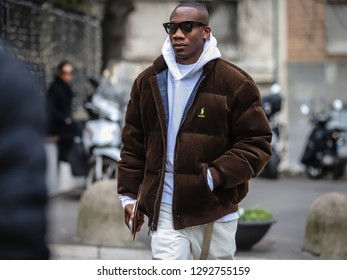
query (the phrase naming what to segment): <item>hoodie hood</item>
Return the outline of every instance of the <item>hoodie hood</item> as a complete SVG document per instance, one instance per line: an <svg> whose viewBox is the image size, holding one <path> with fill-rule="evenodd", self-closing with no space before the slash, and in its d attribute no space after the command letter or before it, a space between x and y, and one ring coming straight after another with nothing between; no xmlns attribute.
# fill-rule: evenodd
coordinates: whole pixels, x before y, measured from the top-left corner
<svg viewBox="0 0 347 280"><path fill-rule="evenodd" d="M203 51L200 57L191 70L183 75L180 71L176 61L174 50L173 50L169 36L167 36L162 48L162 54L167 65L170 73L174 80L179 80L183 79L192 75L201 69L204 65L210 61L221 57L221 54L217 46L217 41L215 37L211 33L209 39L206 40Z"/></svg>

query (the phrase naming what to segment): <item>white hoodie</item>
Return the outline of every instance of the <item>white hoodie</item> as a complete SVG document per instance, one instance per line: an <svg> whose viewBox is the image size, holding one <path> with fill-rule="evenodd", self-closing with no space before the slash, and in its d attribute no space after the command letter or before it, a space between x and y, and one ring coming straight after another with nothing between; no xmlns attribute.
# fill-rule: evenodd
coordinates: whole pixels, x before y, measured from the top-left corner
<svg viewBox="0 0 347 280"><path fill-rule="evenodd" d="M162 54L169 70L168 81L168 98L169 114L168 133L167 154L167 158L164 183L164 188L162 202L169 204L172 204L173 187L173 162L176 138L181 122L184 110L191 94L203 71L203 66L211 60L222 57L217 46L217 41L211 34L209 39L206 40L203 52L196 63L188 65L177 64L175 54L168 36L164 43L162 50Z"/></svg>

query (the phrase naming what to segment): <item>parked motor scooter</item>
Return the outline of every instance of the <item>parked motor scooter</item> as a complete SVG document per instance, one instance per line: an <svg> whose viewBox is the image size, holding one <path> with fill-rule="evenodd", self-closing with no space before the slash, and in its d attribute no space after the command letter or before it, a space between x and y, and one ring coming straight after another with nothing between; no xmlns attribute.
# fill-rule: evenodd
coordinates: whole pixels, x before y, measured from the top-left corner
<svg viewBox="0 0 347 280"><path fill-rule="evenodd" d="M102 94L96 92L88 98L84 105L85 110L87 111L90 119L85 124L82 133L82 141L85 152L89 157L89 170L86 179L85 187L88 187L96 181L116 178L117 174L117 166L120 156L122 117L121 111L117 103L105 98ZM98 88L98 81L93 78L88 78L95 90Z"/></svg>
<svg viewBox="0 0 347 280"><path fill-rule="evenodd" d="M340 100L335 100L332 104L332 110L321 112L311 112L311 121L313 125L312 131L310 134L301 159L301 163L305 166L305 170L310 179L318 179L323 177L330 173L332 174L333 179L337 179L341 177L345 174L346 168L347 157L341 153L346 143L346 128L343 123L336 121L336 113L341 112L343 105ZM310 114L310 108L306 105L302 105L300 109L303 114L308 115Z"/></svg>
<svg viewBox="0 0 347 280"><path fill-rule="evenodd" d="M262 105L270 124L272 131L272 140L271 144L272 150L272 155L269 161L260 175L262 177L273 179L277 179L279 175L278 167L281 160L280 129L278 115L281 109L282 105L282 98L280 92L281 90L279 84L275 83L271 87L268 95L262 97Z"/></svg>

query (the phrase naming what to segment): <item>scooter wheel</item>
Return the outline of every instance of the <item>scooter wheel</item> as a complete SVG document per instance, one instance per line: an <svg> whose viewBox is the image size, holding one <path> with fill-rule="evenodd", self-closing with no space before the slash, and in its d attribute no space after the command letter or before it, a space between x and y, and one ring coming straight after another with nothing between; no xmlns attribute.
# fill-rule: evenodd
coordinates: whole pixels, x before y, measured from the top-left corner
<svg viewBox="0 0 347 280"><path fill-rule="evenodd" d="M118 162L113 159L110 158L105 156L102 156L102 161L101 170L97 171L97 165L95 162L92 164L90 169L86 178L85 185L86 188L90 187L91 185L97 181L104 180L115 179L117 176L117 170ZM99 177L96 175L99 174Z"/></svg>
<svg viewBox="0 0 347 280"><path fill-rule="evenodd" d="M278 167L280 160L279 154L273 153L269 161L259 176L270 179L278 179L279 175Z"/></svg>
<svg viewBox="0 0 347 280"><path fill-rule="evenodd" d="M266 173L268 178L271 179L278 179L279 176L278 167L280 160L280 158L278 154L274 153L271 157L265 169L266 169Z"/></svg>
<svg viewBox="0 0 347 280"><path fill-rule="evenodd" d="M323 177L323 169L321 167L307 166L306 171L307 174L309 178L314 179L319 179Z"/></svg>

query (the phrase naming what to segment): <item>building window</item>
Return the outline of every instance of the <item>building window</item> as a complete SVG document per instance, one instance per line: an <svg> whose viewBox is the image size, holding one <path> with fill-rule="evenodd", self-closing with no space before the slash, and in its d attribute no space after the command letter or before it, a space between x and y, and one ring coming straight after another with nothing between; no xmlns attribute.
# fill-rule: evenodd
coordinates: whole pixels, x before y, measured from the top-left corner
<svg viewBox="0 0 347 280"><path fill-rule="evenodd" d="M326 23L326 49L328 54L335 55L347 55L347 0L331 0L327 2Z"/></svg>

